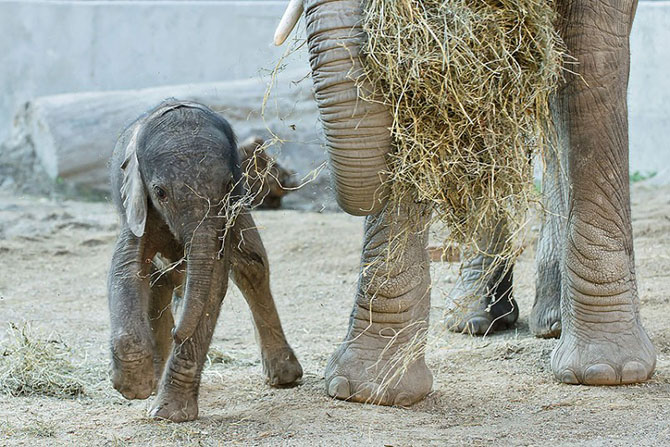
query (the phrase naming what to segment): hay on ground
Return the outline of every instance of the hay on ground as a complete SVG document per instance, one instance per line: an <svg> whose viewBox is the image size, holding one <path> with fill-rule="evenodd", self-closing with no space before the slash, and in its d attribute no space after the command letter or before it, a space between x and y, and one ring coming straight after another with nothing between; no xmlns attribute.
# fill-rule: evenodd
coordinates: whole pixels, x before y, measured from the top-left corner
<svg viewBox="0 0 670 447"><path fill-rule="evenodd" d="M70 359L72 354L64 342L58 337L49 337L39 334L26 324L19 326L11 322L0 349L0 393L15 396L29 396L38 395L56 397L76 397L84 393L85 383L79 376L79 372Z"/></svg>

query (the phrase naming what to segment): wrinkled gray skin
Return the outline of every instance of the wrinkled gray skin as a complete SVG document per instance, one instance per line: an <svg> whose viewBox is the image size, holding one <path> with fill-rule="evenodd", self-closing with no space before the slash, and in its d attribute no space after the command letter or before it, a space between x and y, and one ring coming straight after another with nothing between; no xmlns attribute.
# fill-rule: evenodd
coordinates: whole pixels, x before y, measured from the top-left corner
<svg viewBox="0 0 670 447"><path fill-rule="evenodd" d="M560 197L566 196L564 219L550 217L544 225L538 255L538 293L531 324L537 334L554 335L560 330L562 336L552 356L552 369L559 382L598 385L611 385L644 381L652 374L655 364L655 351L640 322L633 252L628 180L627 89L629 62L629 34L636 6L635 0L557 0L560 32L570 52L578 61L555 96L553 105L561 144L565 152L568 189L560 190L560 184L546 185L548 209L561 210ZM346 338L329 362L325 374L327 394L338 398L389 405L409 405L422 399L431 390L432 378L423 358L424 338L420 336L428 323L428 292L430 283L425 234L418 230L403 255L389 257L387 235L411 215L421 212L419 204L408 203L396 210L385 203L379 172L385 168L385 154L390 150L389 111L379 104L358 100L356 77L361 73L359 55L365 36L361 28L361 5L359 0L303 0L305 20L315 92L331 158L339 204L350 214L367 215L359 287ZM394 363L393 356L412 344L415 356L405 356L405 363ZM387 273L386 281L370 282L370 260L376 270ZM560 301L562 328L557 327ZM401 380L384 380L392 376Z"/></svg>
<svg viewBox="0 0 670 447"><path fill-rule="evenodd" d="M518 306L512 296L513 269L507 262L503 265L493 265L496 261L493 255L501 252L504 247L507 236L503 223L499 223L489 234L484 234L478 245L481 253L475 255L465 252L461 258L466 259L462 264L459 277L449 297L449 307L450 313L445 325L452 331L465 333L473 335L483 335L512 327L518 318Z"/></svg>
<svg viewBox="0 0 670 447"><path fill-rule="evenodd" d="M227 122L203 106L193 103L170 101L162 104L129 127L118 141L111 162L113 200L122 219L122 225L113 256L108 284L111 325L112 377L114 387L127 399L145 399L157 391L149 416L178 422L196 419L198 412L197 400L201 373L230 274L250 306L260 344L263 368L269 383L274 386L292 384L302 376L302 369L285 338L269 287L269 268L266 253L251 216L245 211L237 218L225 241L221 241L225 219L218 216L228 194L235 200L240 172L235 138ZM182 295L180 319L175 323L171 305L173 295ZM162 276L155 265L177 263L184 256L185 262Z"/></svg>

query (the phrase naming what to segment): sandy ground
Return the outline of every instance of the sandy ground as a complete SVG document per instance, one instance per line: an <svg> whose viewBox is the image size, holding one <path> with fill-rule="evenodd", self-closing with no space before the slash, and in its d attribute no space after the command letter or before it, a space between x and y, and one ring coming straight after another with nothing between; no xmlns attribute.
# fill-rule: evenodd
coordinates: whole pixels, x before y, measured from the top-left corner
<svg viewBox="0 0 670 447"><path fill-rule="evenodd" d="M444 309L444 295L454 282L454 266L433 263L433 305L428 363L435 376L433 392L422 402L408 409L381 407L331 400L324 392L322 372L331 352L344 334L355 288L363 220L342 214L325 214L285 211L254 213L270 257L273 290L287 334L306 372L301 385L291 389L273 389L265 386L247 306L236 289L229 291L212 345L225 354L225 361L207 367L200 396L200 418L192 423L172 424L146 419L147 401L126 401L114 392L107 377L109 321L106 300L106 277L118 222L109 204L0 196L0 329L9 322L29 321L37 329L60 335L72 350L73 361L84 371L96 371L100 380L88 387L86 395L75 399L0 396L0 445L136 445L373 445L377 446L468 445L670 445L670 189L636 185L632 193L637 268L642 305L642 319L658 350L657 372L647 384L633 386L601 388L556 384L549 369L549 355L556 341L535 339L529 333L527 321L534 294L533 249L526 250L516 269L515 295L522 309L517 329L481 339L446 333L440 322Z"/></svg>

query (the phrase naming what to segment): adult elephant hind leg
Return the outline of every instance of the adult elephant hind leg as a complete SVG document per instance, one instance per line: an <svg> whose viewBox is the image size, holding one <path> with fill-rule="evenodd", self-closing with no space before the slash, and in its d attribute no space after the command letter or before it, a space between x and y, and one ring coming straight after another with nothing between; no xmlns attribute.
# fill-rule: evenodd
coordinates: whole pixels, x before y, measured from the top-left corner
<svg viewBox="0 0 670 447"><path fill-rule="evenodd" d="M562 145L552 148L544 156L545 166L542 182L543 205L544 213L536 254L536 293L529 321L530 330L536 337L545 338L558 338L561 333L561 312L560 308L561 296L561 261L562 249L565 239L567 188L567 173L562 162L567 154ZM557 127L560 122L558 116L554 113L558 136L562 136L566 134L565 130Z"/></svg>
<svg viewBox="0 0 670 447"><path fill-rule="evenodd" d="M518 318L518 305L512 296L513 282L513 263L504 262L498 255L503 252L506 241L506 233L502 222L496 225L493 230L480 241L480 252L475 255L464 254L469 258L462 265L457 282L450 293L448 306L450 313L446 320L447 328L454 332L467 333L473 335L483 335L512 327Z"/></svg>
<svg viewBox="0 0 670 447"><path fill-rule="evenodd" d="M357 294L346 337L331 358L325 370L326 388L329 395L339 399L375 404L408 406L424 398L432 389L432 375L426 366L424 357L430 305L430 278L427 251L427 229L430 213L424 206L410 202L397 209L388 204L380 213L366 218L364 242Z"/></svg>
<svg viewBox="0 0 670 447"><path fill-rule="evenodd" d="M568 50L580 63L575 67L579 75L570 75L559 95L561 118L566 120L570 147L568 165L571 184L564 262L562 313L562 336L552 356L552 370L561 382L595 385L609 385L640 382L649 378L655 367L655 351L640 321L633 251L628 174L628 144L626 95L629 59L628 35L635 1L605 0L595 2L584 0L562 2L559 9L563 21L561 28Z"/></svg>
<svg viewBox="0 0 670 447"><path fill-rule="evenodd" d="M268 259L258 231L250 214L244 213L239 216L232 231L231 238L232 255L231 262L233 280L244 296L250 308L260 345L263 369L268 382L272 386L285 386L293 384L302 377L302 368L285 337L270 289L270 273Z"/></svg>

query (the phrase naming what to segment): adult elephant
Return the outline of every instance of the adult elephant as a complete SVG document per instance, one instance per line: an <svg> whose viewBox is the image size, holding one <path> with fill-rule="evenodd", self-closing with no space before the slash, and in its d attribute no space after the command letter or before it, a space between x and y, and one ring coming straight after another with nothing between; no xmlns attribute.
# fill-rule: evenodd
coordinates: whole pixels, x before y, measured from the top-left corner
<svg viewBox="0 0 670 447"><path fill-rule="evenodd" d="M628 176L628 135L626 94L629 68L629 34L636 7L635 0L557 0L559 31L571 55L578 60L556 94L553 104L559 140L567 154L567 219L560 239L554 243L547 237L541 257L546 279L554 276L546 291L556 296L540 296L539 307L547 310L557 306L560 288L562 335L552 355L552 370L559 381L572 384L611 385L644 381L653 373L656 352L640 322L633 253ZM384 105L359 100L360 50L365 35L361 27L362 9L360 0L292 0L275 35L275 43L282 43L304 10L312 76L331 159L338 202L347 213L367 216L358 288L346 338L331 358L325 373L327 393L336 398L390 405L410 405L422 399L432 388L432 377L423 356L430 303L430 282L426 231L415 231L401 253L389 246L389 234L405 224L412 215L427 223L430 211L410 201L395 207L385 200L380 176L391 141L389 131L391 116Z"/></svg>

